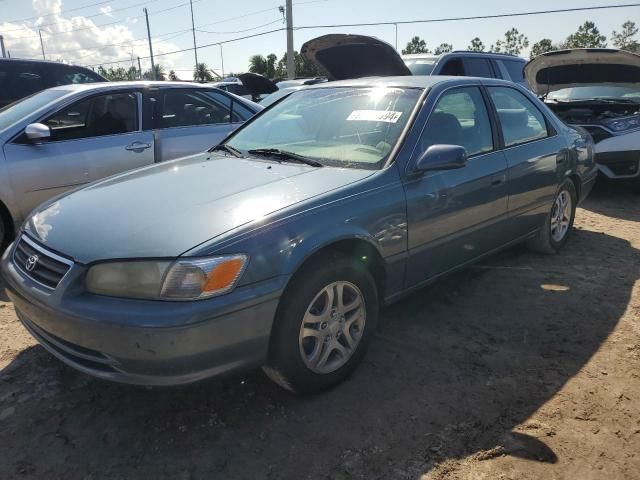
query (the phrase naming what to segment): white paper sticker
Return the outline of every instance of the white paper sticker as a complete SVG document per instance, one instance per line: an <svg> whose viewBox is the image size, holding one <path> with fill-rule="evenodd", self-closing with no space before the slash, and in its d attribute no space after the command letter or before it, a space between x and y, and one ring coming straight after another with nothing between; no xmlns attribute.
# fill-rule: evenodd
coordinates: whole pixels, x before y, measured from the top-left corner
<svg viewBox="0 0 640 480"><path fill-rule="evenodd" d="M351 113L347 119L349 121L367 121L378 122L397 123L397 122L402 114L402 112L394 111L372 110L356 110Z"/></svg>

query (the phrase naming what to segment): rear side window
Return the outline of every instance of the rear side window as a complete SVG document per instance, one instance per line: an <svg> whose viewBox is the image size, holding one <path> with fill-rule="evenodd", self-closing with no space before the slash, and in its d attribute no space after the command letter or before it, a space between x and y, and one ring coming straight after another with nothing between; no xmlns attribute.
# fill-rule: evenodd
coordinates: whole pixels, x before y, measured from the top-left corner
<svg viewBox="0 0 640 480"><path fill-rule="evenodd" d="M489 63L486 59L482 58L464 58L463 60L465 75L470 76L488 78L493 78L493 73Z"/></svg>
<svg viewBox="0 0 640 480"><path fill-rule="evenodd" d="M138 127L138 112L136 95L132 93L101 95L78 101L51 116L43 122L52 129L52 141L69 140L119 134L136 131Z"/></svg>
<svg viewBox="0 0 640 480"><path fill-rule="evenodd" d="M425 151L429 147L436 144L447 144L463 146L469 156L476 155L492 151L494 147L490 121L486 106L480 90L476 87L466 87L453 89L445 93L438 102L428 121L420 141L421 151Z"/></svg>
<svg viewBox="0 0 640 480"><path fill-rule="evenodd" d="M500 60L505 67L510 77L513 82L525 82L524 75L524 67L525 63L523 62L511 60Z"/></svg>
<svg viewBox="0 0 640 480"><path fill-rule="evenodd" d="M15 101L44 89L47 87L43 77L40 65L34 63L14 61L4 61L0 63L0 107L7 105Z"/></svg>
<svg viewBox="0 0 640 480"><path fill-rule="evenodd" d="M447 61L443 66L439 74L440 75L461 76L465 76L462 60L458 58L459 59L452 59Z"/></svg>
<svg viewBox="0 0 640 480"><path fill-rule="evenodd" d="M197 90L167 89L162 98L161 110L158 119L158 128L169 128L227 123L231 123L231 99L222 93Z"/></svg>
<svg viewBox="0 0 640 480"><path fill-rule="evenodd" d="M512 88L502 87L490 87L488 89L493 102L496 107L506 147L509 147L539 139L544 138L549 136L545 118L539 109L524 95L520 92Z"/></svg>
<svg viewBox="0 0 640 480"><path fill-rule="evenodd" d="M87 69L62 65L54 65L50 67L52 73L54 85L60 85L84 83L103 82L103 79L93 72Z"/></svg>
<svg viewBox="0 0 640 480"><path fill-rule="evenodd" d="M255 114L249 109L239 102L234 100L232 108L232 122L236 123L237 122L243 122L247 120Z"/></svg>

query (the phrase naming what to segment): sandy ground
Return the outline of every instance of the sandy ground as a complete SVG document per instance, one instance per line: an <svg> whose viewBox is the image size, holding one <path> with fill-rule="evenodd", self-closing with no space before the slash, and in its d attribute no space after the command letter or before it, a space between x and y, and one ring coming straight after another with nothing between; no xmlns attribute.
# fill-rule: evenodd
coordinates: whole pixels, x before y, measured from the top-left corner
<svg viewBox="0 0 640 480"><path fill-rule="evenodd" d="M0 478L97 479L514 479L640 479L640 195L606 183L600 186L578 212L575 231L564 252L555 256L534 255L519 246L444 280L383 311L381 331L365 360L351 379L331 392L311 397L295 397L279 389L258 372L177 390L154 390L117 386L92 379L60 364L35 343L18 322L10 303L0 303Z"/></svg>

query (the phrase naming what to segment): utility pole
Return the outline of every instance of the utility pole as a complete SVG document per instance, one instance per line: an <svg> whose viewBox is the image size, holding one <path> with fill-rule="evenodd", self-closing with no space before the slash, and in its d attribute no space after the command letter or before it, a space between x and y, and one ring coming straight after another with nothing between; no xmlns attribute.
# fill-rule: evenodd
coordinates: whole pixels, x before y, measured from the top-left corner
<svg viewBox="0 0 640 480"><path fill-rule="evenodd" d="M149 49L150 53L151 67L152 79L156 81L156 76L154 60L153 55L152 44L150 30L147 8L143 8L146 20L146 24L148 36Z"/></svg>
<svg viewBox="0 0 640 480"><path fill-rule="evenodd" d="M224 62L222 44L219 44L220 50L221 63L222 77L223 78L225 77L224 68Z"/></svg>
<svg viewBox="0 0 640 480"><path fill-rule="evenodd" d="M399 24L395 23L395 48L397 51L398 47L398 25Z"/></svg>
<svg viewBox="0 0 640 480"><path fill-rule="evenodd" d="M295 79L295 60L294 56L293 35L292 3L292 0L286 0L286 19L287 41L287 75L289 80Z"/></svg>
<svg viewBox="0 0 640 480"><path fill-rule="evenodd" d="M139 75L139 79L142 80L142 76L141 63L139 55L137 58L138 68Z"/></svg>
<svg viewBox="0 0 640 480"><path fill-rule="evenodd" d="M2 58L6 58L6 55L4 43L4 39L2 35L0 35L0 48L2 56Z"/></svg>
<svg viewBox="0 0 640 480"><path fill-rule="evenodd" d="M42 52L43 60L46 60L45 55L44 47L42 38L41 31L42 30L38 29L39 36L40 38L41 48Z"/></svg>
<svg viewBox="0 0 640 480"><path fill-rule="evenodd" d="M191 15L192 25L193 42L194 46L195 62L195 67L197 70L198 66L198 59L197 54L196 37L194 23L194 18L192 0L190 0Z"/></svg>

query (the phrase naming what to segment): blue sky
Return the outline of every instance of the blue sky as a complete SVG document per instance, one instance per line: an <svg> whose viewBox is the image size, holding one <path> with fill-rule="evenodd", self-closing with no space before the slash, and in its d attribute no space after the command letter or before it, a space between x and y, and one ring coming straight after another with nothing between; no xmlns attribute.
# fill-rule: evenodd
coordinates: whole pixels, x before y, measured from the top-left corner
<svg viewBox="0 0 640 480"><path fill-rule="evenodd" d="M190 47L193 41L190 32L183 32L192 25L188 4L163 13L158 11L180 5L188 0L113 0L97 4L101 0L0 0L0 33L14 56L37 57L41 55L35 19L19 22L14 21L45 14L38 22L42 26L45 49L49 58L59 58L74 63L91 64L147 55L146 30L142 13L143 5L149 9L155 54ZM583 0L579 1L539 0L535 2L485 0L481 2L454 0L435 2L411 0L294 0L294 22L295 26L324 24L411 20L591 6L608 4L607 0ZM559 42L586 20L592 20L608 38L627 19L636 20L640 15L640 6L630 8L486 20L463 21L429 24L399 25L398 30L398 47L402 48L413 35L420 35L432 48L443 42L454 44L455 48L464 49L473 37L479 36L487 47L514 26L527 36L532 43L546 36ZM278 8L285 0L241 0L233 1L195 0L194 7L196 27L213 33L196 32L198 44L212 43L283 26ZM250 55L274 53L279 56L286 50L285 31L224 45L223 50L225 71L245 71ZM305 40L330 32L372 34L395 45L395 28L391 26L373 27L299 30L294 33L296 50ZM193 64L193 51L160 57L156 61L176 70L184 78L188 78ZM198 58L217 70L221 68L220 49L216 46L199 49ZM266 26L245 32L239 32L262 25ZM74 28L82 30L60 34ZM130 61L121 64L128 67Z"/></svg>

